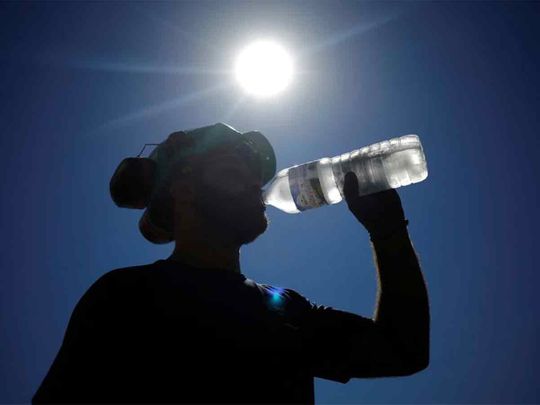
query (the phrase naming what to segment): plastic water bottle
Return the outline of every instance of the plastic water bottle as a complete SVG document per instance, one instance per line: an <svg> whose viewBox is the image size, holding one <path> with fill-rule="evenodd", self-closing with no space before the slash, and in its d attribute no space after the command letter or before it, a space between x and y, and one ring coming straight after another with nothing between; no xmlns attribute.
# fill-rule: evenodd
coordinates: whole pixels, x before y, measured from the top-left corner
<svg viewBox="0 0 540 405"><path fill-rule="evenodd" d="M426 160L418 135L407 135L377 143L331 158L324 158L284 169L277 173L264 191L264 200L266 205L271 205L288 213L297 213L320 206L339 203L344 197L343 187L345 174L349 171L354 172L358 179L360 195L365 195L420 182L427 178L428 173Z"/></svg>

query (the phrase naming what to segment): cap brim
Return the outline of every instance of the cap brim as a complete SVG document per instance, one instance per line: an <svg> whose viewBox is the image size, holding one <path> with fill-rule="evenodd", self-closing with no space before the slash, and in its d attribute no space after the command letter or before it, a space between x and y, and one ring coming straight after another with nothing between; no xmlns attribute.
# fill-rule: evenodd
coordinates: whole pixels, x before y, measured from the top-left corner
<svg viewBox="0 0 540 405"><path fill-rule="evenodd" d="M273 178L276 172L276 157L273 148L267 138L263 134L258 131L251 131L246 133L242 134L243 137L253 143L259 155L261 168L261 176L263 185Z"/></svg>

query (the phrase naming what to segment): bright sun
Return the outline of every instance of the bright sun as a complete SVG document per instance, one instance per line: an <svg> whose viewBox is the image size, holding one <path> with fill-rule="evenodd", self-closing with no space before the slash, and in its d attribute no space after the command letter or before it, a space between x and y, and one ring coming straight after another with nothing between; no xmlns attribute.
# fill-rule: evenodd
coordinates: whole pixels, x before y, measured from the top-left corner
<svg viewBox="0 0 540 405"><path fill-rule="evenodd" d="M247 93L254 96L263 97L267 97L272 96L284 90L291 81L293 73L293 64L291 59L285 50L277 44L271 41L258 41L248 46L241 52L236 61L235 70L236 79Z"/></svg>

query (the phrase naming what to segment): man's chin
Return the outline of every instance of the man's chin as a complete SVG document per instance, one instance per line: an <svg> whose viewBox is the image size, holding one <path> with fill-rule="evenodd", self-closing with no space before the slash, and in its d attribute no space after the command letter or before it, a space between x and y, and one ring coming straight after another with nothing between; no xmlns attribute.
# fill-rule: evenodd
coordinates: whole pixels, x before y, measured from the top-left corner
<svg viewBox="0 0 540 405"><path fill-rule="evenodd" d="M247 219L235 225L235 232L236 239L239 244L247 244L253 242L259 236L265 232L268 227L268 220L265 214L263 212L260 217L254 218L250 221Z"/></svg>
<svg viewBox="0 0 540 405"><path fill-rule="evenodd" d="M265 232L268 226L268 220L264 208L255 204L241 206L237 203L227 201L228 206L218 201L209 200L206 204L200 204L201 213L213 228L222 230L234 240L234 242L240 245L249 243L253 241L260 235Z"/></svg>

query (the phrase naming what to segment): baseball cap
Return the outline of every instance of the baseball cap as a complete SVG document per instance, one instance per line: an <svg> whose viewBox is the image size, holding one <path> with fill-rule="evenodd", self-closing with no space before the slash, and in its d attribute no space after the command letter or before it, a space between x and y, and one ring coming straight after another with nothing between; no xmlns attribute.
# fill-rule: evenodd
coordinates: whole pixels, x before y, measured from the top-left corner
<svg viewBox="0 0 540 405"><path fill-rule="evenodd" d="M268 139L258 131L252 131L245 133L241 133L228 125L221 122L213 125L189 130L172 133L167 139L156 147L148 157L157 163L157 180L155 184L159 185L177 163L188 157L203 155L223 146L228 145L235 148L253 169L260 174L262 183L266 184L275 174L276 168L276 161L274 151Z"/></svg>

